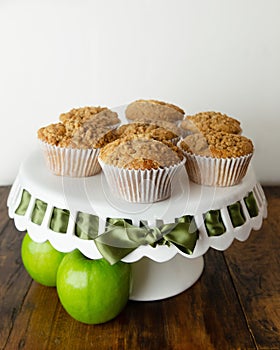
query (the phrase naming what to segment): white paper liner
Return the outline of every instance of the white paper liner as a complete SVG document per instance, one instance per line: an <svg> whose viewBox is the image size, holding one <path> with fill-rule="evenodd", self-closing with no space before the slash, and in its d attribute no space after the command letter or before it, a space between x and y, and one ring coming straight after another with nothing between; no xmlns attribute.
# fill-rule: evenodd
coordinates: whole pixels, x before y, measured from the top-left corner
<svg viewBox="0 0 280 350"><path fill-rule="evenodd" d="M181 138L179 135L178 137L176 137L170 140L167 141L169 141L176 146L177 146L178 142L182 139Z"/></svg>
<svg viewBox="0 0 280 350"><path fill-rule="evenodd" d="M127 201L137 203L154 203L169 198L171 194L171 184L177 172L185 163L185 157L181 162L176 165L168 167L148 170L137 170L120 168L106 164L101 160L99 159L100 164L105 175L108 184L113 194Z"/></svg>
<svg viewBox="0 0 280 350"><path fill-rule="evenodd" d="M201 185L212 186L224 187L229 186L233 186L239 183L243 179L246 174L248 167L252 157L253 153L243 156L235 158L214 158L196 155L184 152L186 159L186 169L188 173L190 180L196 183Z"/></svg>
<svg viewBox="0 0 280 350"><path fill-rule="evenodd" d="M66 148L50 145L45 142L40 142L46 164L49 169L53 174L61 176L78 177L85 177L92 176L100 172L101 168L98 161L99 149L84 149Z"/></svg>

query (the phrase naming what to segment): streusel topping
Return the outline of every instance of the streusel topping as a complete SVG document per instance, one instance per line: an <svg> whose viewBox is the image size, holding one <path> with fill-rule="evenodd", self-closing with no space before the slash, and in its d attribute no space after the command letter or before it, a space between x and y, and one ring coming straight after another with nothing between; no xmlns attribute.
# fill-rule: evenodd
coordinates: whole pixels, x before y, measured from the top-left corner
<svg viewBox="0 0 280 350"><path fill-rule="evenodd" d="M151 99L148 100L140 99L136 101L139 102L148 102L153 104L160 105L172 108L176 110L182 114L186 113L184 111L184 110L177 106L173 104L162 101Z"/></svg>
<svg viewBox="0 0 280 350"><path fill-rule="evenodd" d="M114 140L118 137L112 129L112 127L120 121L116 113L111 111L107 108L99 107L82 107L84 108L73 109L66 113L60 114L60 122L43 127L38 130L38 138L43 141L55 146L64 147L77 148L81 149L98 148L102 147L109 142Z"/></svg>
<svg viewBox="0 0 280 350"><path fill-rule="evenodd" d="M209 145L206 138L203 134L197 133L189 135L180 142L180 146L184 151L195 154L205 156L211 156Z"/></svg>
<svg viewBox="0 0 280 350"><path fill-rule="evenodd" d="M63 123L57 123L55 124L51 124L46 127L43 127L39 129L37 133L39 139L51 145L57 145L64 140L66 133L66 129Z"/></svg>
<svg viewBox="0 0 280 350"><path fill-rule="evenodd" d="M125 112L127 119L132 120L146 119L153 120L163 120L171 122L175 122L183 119L184 115L184 111L180 108L172 104L161 101L151 100L137 100L128 105Z"/></svg>
<svg viewBox="0 0 280 350"><path fill-rule="evenodd" d="M153 119L155 120L149 119L138 119L133 121L135 123L147 123L156 125L165 129L172 132L173 133L178 137L182 135L182 131L180 127L179 127L174 123L167 121L163 120L159 120Z"/></svg>
<svg viewBox="0 0 280 350"><path fill-rule="evenodd" d="M252 141L244 136L226 133L224 132L212 132L203 135L198 133L190 135L185 138L180 144L181 148L186 151L198 155L207 156L219 158L227 158L238 157L250 154L254 152L254 147Z"/></svg>
<svg viewBox="0 0 280 350"><path fill-rule="evenodd" d="M197 132L202 132L202 133L211 131L220 132L224 132L236 134L240 134L242 130L240 126L240 122L236 119L228 116L219 112L210 111L208 112L203 112L190 116L186 116L181 123L181 128L189 131L194 133Z"/></svg>
<svg viewBox="0 0 280 350"><path fill-rule="evenodd" d="M101 149L99 157L104 163L122 168L135 169L147 169L172 166L179 163L183 159L183 155L179 149L179 148L168 142L164 143L153 139L146 138L145 135L139 135L137 136L133 136L122 138L110 143Z"/></svg>
<svg viewBox="0 0 280 350"><path fill-rule="evenodd" d="M177 137L178 136L171 131L167 130L166 129L155 124L151 124L142 122L143 123L137 122L139 123L135 123L125 124L119 127L116 131L118 136L120 137L124 137L132 135L137 135L142 134L146 135L146 137L155 139L160 141L165 140L171 140Z"/></svg>
<svg viewBox="0 0 280 350"><path fill-rule="evenodd" d="M106 107L91 107L86 107L71 109L69 112L61 114L59 118L69 132L74 132L78 129L86 122L89 126L91 122L92 123L100 127L114 125L120 123L117 113L110 110Z"/></svg>

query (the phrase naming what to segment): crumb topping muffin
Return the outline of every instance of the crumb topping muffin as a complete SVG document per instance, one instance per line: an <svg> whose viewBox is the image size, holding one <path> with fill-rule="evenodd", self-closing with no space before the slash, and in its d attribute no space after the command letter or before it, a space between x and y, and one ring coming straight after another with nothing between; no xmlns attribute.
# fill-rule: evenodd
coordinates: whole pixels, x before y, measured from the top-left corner
<svg viewBox="0 0 280 350"><path fill-rule="evenodd" d="M60 114L59 120L66 126L67 131L71 132L81 127L85 122L90 123L91 121L95 123L99 126L108 126L115 125L121 122L118 117L117 113L110 110L106 107L101 107L88 106L84 107L71 109L69 112Z"/></svg>
<svg viewBox="0 0 280 350"><path fill-rule="evenodd" d="M135 169L143 169L160 168L172 166L181 162L183 155L179 148L168 142L164 143L156 140L146 138L143 134L136 137L128 137L119 139L110 143L100 150L99 159L105 163L120 168Z"/></svg>
<svg viewBox="0 0 280 350"><path fill-rule="evenodd" d="M161 101L153 100L144 100L140 99L135 101L128 105L125 112L126 114L126 118L130 120L146 119L153 120L163 120L171 122L176 122L182 120L184 117L185 112L179 107L175 105Z"/></svg>
<svg viewBox="0 0 280 350"><path fill-rule="evenodd" d="M202 132L202 133L211 131L232 133L233 134L240 134L242 130L240 126L240 122L236 119L228 116L219 112L210 111L208 112L201 112L196 114L192 116L187 116L182 120L181 124L181 128L188 131L194 133L198 132Z"/></svg>
<svg viewBox="0 0 280 350"><path fill-rule="evenodd" d="M123 137L142 134L146 136L148 138L152 138L159 141L167 140L171 140L178 137L177 136L177 135L171 131L159 126L155 124L151 124L143 122L139 122L135 123L125 124L119 127L116 131L118 137Z"/></svg>
<svg viewBox="0 0 280 350"><path fill-rule="evenodd" d="M199 133L189 135L182 140L179 145L183 149L186 160L185 166L190 180L198 184L209 186L219 186L217 187L233 186L239 183L245 176L249 165L252 158L254 149L252 141L244 136L222 132L211 132L205 134Z"/></svg>
<svg viewBox="0 0 280 350"><path fill-rule="evenodd" d="M85 124L78 129L73 131L73 133L67 131L65 125L61 123L53 124L48 126L40 128L38 131L38 138L42 141L54 146L62 147L67 148L88 149L93 148L100 148L117 138L115 131L108 127L98 127L92 128Z"/></svg>
<svg viewBox="0 0 280 350"><path fill-rule="evenodd" d="M45 127L40 128L37 133L39 139L44 142L48 143L48 144L57 146L60 142L62 142L65 137L66 133L66 129L64 124L60 123L55 123L57 124L51 124Z"/></svg>
<svg viewBox="0 0 280 350"><path fill-rule="evenodd" d="M152 103L158 105L160 105L172 108L176 110L182 114L184 114L184 110L177 106L173 104L162 101L151 99L147 100L141 99L136 101L141 102L147 102Z"/></svg>
<svg viewBox="0 0 280 350"><path fill-rule="evenodd" d="M98 159L106 178L106 180L112 192L117 196L127 201L137 203L152 203L166 199L171 196L172 183L176 182L176 176L179 170L183 168L185 163L185 158L181 150L170 142L164 141L162 142L154 139L148 138L141 134L139 135L132 135L122 138L117 139L100 150Z"/></svg>
<svg viewBox="0 0 280 350"><path fill-rule="evenodd" d="M184 138L180 144L181 148L185 151L193 154L211 157L220 158L234 158L244 156L253 153L254 148L253 144L251 140L244 136L226 133L224 132L211 132L205 135L198 133L189 135L185 138Z"/></svg>
<svg viewBox="0 0 280 350"><path fill-rule="evenodd" d="M43 127L39 129L37 135L40 140L54 146L70 148L84 149L97 148L103 147L106 144L116 139L117 137L112 127L115 124L120 121L116 113L109 110L109 109L101 107L83 107L85 108L73 109L69 112L60 115L60 122Z"/></svg>
<svg viewBox="0 0 280 350"><path fill-rule="evenodd" d="M101 148L107 144L118 138L114 130L120 121L117 114L104 107L84 107L82 108L73 109L66 113L60 114L60 120L58 123L49 125L41 128L37 131L37 134L46 164L50 171L56 175L63 176L78 177L93 176L101 171L101 167L98 161L98 156Z"/></svg>
<svg viewBox="0 0 280 350"><path fill-rule="evenodd" d="M143 119L136 119L138 120L134 120L133 123L147 123L156 125L170 131L178 137L182 135L182 131L180 127L179 127L174 123L168 121L162 120Z"/></svg>

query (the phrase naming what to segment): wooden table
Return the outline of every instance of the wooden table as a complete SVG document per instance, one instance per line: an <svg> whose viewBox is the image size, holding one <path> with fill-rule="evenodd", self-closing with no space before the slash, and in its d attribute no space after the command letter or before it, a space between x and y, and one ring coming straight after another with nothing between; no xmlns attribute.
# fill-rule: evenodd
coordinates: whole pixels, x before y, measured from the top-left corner
<svg viewBox="0 0 280 350"><path fill-rule="evenodd" d="M268 217L259 231L253 231L247 241L243 243L236 241L224 253L211 249L205 255L205 269L199 281L188 290L177 296L165 300L152 302L137 302L129 301L124 311L115 319L105 324L91 326L77 322L66 313L59 302L55 288L44 287L31 280L21 263L20 248L24 233L15 229L13 220L8 218L6 204L10 187L0 187L0 299L0 349L26 349L30 350L37 349L127 349L131 350L142 349L168 350L187 349L280 349L280 193L280 187L264 187L268 203Z"/></svg>

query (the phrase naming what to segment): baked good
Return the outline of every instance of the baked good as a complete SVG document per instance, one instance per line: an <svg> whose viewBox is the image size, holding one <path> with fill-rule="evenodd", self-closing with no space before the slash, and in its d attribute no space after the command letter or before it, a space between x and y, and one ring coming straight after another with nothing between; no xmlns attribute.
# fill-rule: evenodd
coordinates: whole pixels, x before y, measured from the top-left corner
<svg viewBox="0 0 280 350"><path fill-rule="evenodd" d="M93 149L100 148L112 141L116 139L117 136L115 132L111 127L107 126L96 127L93 125L84 124L78 128L73 129L70 133L66 128L64 124L60 123L56 123L43 127L38 130L38 137L41 141L50 144L48 145L56 146L61 148L84 149Z"/></svg>
<svg viewBox="0 0 280 350"><path fill-rule="evenodd" d="M137 135L143 135L148 138L152 138L159 141L168 141L172 142L176 144L178 141L178 135L171 131L154 123L140 122L134 122L136 123L131 123L122 125L116 130L117 136L121 138L122 137Z"/></svg>
<svg viewBox="0 0 280 350"><path fill-rule="evenodd" d="M242 130L240 124L240 122L236 119L228 116L219 112L211 111L206 112L201 112L194 115L185 116L181 123L180 127L184 130L187 134L200 132L205 133L212 131L219 132L225 132L235 134L241 134Z"/></svg>
<svg viewBox="0 0 280 350"><path fill-rule="evenodd" d="M125 111L126 118L129 120L159 120L171 122L175 123L182 120L184 117L185 112L179 107L175 105L161 101L153 100L136 100L128 105Z"/></svg>
<svg viewBox="0 0 280 350"><path fill-rule="evenodd" d="M138 159L149 159L158 163L161 168L178 164L184 158L182 151L171 143L167 142L162 142L146 137L143 135L133 135L115 140L103 148L100 152L99 159L104 162L104 163L122 168L127 168L131 161Z"/></svg>
<svg viewBox="0 0 280 350"><path fill-rule="evenodd" d="M87 107L74 108L69 111L65 113L60 114L59 119L66 127L70 132L74 128L76 129L83 125L87 123L93 122L100 127L105 126L114 126L119 124L120 120L117 113L112 111L106 107L102 107L98 106L97 107L91 106L85 106Z"/></svg>
<svg viewBox="0 0 280 350"><path fill-rule="evenodd" d="M180 149L169 142L162 142L140 135L130 135L130 136L118 139L102 148L99 155L99 161L103 170L111 191L116 195L130 202L147 203L151 203L165 199L169 197L171 193L171 183L178 170L183 166L185 159Z"/></svg>
<svg viewBox="0 0 280 350"><path fill-rule="evenodd" d="M38 130L37 134L42 146L45 160L48 167L54 174L64 176L82 177L83 176L91 176L101 171L98 161L99 149L117 138L114 129L119 121L117 114L103 107L82 107L84 108L74 109L66 113L60 115L60 122L43 127Z"/></svg>
<svg viewBox="0 0 280 350"><path fill-rule="evenodd" d="M143 119L139 119L135 120L131 120L128 122L133 123L145 123L154 124L167 130L173 132L176 136L180 138L182 135L182 129L174 123L168 121L162 120Z"/></svg>
<svg viewBox="0 0 280 350"><path fill-rule="evenodd" d="M206 156L218 158L234 158L247 155L252 153L254 148L251 140L246 137L241 135L237 135L224 132L212 132L214 131L204 134L198 133L189 135L183 139L181 143L181 147L183 150L193 154Z"/></svg>
<svg viewBox="0 0 280 350"><path fill-rule="evenodd" d="M212 132L203 134L199 133L191 134L184 138L179 144L180 147L184 152L186 159L186 167L190 180L199 184L211 186L232 186L239 183L242 180L246 173L254 151L254 147L251 140L244 136L222 132Z"/></svg>

